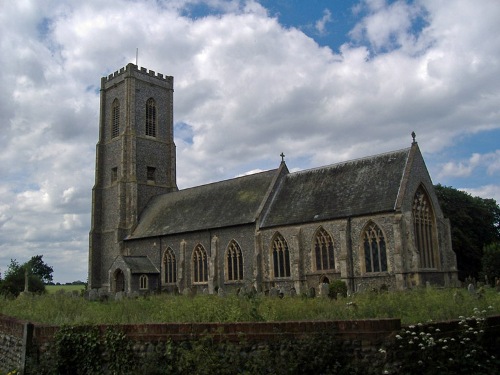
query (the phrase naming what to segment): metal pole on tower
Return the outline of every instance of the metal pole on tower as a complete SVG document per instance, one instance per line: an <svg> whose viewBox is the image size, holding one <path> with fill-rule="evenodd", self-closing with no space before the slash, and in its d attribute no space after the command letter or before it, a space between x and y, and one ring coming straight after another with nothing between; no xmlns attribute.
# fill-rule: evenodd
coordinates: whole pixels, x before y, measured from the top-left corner
<svg viewBox="0 0 500 375"><path fill-rule="evenodd" d="M136 48L136 64L138 67L138 48Z"/></svg>

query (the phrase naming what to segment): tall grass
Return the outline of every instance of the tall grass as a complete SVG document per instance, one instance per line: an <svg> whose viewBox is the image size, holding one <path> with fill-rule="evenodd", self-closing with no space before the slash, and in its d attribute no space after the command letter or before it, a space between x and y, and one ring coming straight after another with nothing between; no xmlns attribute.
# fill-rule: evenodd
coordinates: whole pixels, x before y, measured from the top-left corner
<svg viewBox="0 0 500 375"><path fill-rule="evenodd" d="M500 314L500 294L491 289L486 290L481 298L471 295L466 290L426 288L407 291L395 292L355 294L351 297L335 300L324 298L305 298L299 297L282 299L257 296L249 298L230 295L222 298L216 295L202 295L194 297L165 295L151 296L143 298L104 302L91 302L67 293L46 294L39 296L22 296L14 300L0 300L0 313L39 323L54 324L116 324L172 322L231 322L254 321L315 320L335 320L381 318L400 318L403 324L456 319L461 315L468 316L474 308L487 309L492 314Z"/></svg>

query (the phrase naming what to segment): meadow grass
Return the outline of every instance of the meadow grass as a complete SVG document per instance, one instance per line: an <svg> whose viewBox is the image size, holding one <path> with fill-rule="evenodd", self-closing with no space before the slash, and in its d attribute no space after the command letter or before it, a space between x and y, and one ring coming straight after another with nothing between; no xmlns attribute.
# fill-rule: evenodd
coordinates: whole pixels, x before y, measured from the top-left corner
<svg viewBox="0 0 500 375"><path fill-rule="evenodd" d="M399 292L363 293L340 299L294 297L281 299L257 296L251 298L228 295L222 298L216 295L199 295L194 297L169 295L165 294L118 301L100 302L91 302L67 293L49 293L44 295L22 296L14 300L0 300L0 313L39 323L76 325L81 324L126 324L176 322L228 322L306 320L335 320L385 318L400 318L403 324L412 324L420 322L453 320L462 315L470 315L475 308L488 310L490 314L500 315L500 294L492 289L487 289L480 299L461 289L439 289L427 288Z"/></svg>
<svg viewBox="0 0 500 375"><path fill-rule="evenodd" d="M77 285L45 285L46 292L50 294L52 294L61 291L68 292L77 291L81 292L85 289L85 285L84 284L81 284Z"/></svg>

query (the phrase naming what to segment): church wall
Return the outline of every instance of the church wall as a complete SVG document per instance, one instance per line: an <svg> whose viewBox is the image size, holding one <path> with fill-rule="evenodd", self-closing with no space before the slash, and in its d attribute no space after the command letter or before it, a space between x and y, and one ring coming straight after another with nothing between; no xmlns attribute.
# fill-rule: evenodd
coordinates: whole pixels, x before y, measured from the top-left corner
<svg viewBox="0 0 500 375"><path fill-rule="evenodd" d="M223 288L226 292L234 292L243 286L250 288L253 283L255 236L254 224L251 225L195 232L178 235L164 236L126 241L126 250L128 255L147 255L160 271L164 273L162 261L164 253L169 247L173 250L177 264L177 282L175 286L163 284L161 288L171 292L178 291L182 292L192 287L201 293L204 289L214 292L219 288ZM226 250L229 243L233 239L237 241L242 251L244 268L242 281L227 281L225 273ZM208 282L193 284L192 280L192 258L194 249L198 244L202 245L206 251L209 258Z"/></svg>

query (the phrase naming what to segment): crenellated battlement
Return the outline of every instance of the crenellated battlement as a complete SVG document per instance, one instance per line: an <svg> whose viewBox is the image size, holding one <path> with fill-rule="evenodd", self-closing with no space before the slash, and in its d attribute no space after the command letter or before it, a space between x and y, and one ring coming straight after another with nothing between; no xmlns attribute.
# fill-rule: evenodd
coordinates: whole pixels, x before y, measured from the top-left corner
<svg viewBox="0 0 500 375"><path fill-rule="evenodd" d="M143 67L139 68L136 64L130 63L126 65L128 66L122 68L107 76L102 78L104 82L108 82L121 75L128 71L133 72L137 72L143 74L165 81L172 81L173 77L164 75L160 73L156 73L155 71L147 69Z"/></svg>

